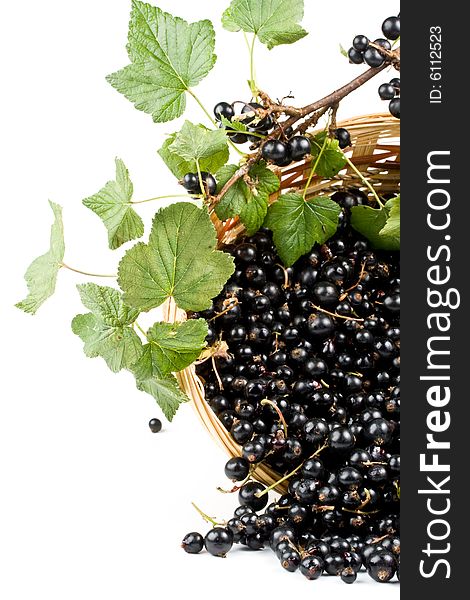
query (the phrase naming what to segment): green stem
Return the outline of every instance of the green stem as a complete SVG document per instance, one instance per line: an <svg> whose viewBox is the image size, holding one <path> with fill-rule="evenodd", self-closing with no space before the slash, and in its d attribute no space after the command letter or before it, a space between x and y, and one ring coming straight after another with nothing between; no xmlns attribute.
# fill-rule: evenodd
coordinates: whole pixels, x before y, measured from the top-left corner
<svg viewBox="0 0 470 600"><path fill-rule="evenodd" d="M256 34L254 34L252 40L250 47L250 88L253 96L257 98L258 94L258 90L255 79L256 79L255 71L254 54L256 38Z"/></svg>
<svg viewBox="0 0 470 600"><path fill-rule="evenodd" d="M191 502L192 505L205 521L210 523L215 527L219 525L223 525L223 523L218 523L214 518L210 517L205 513L193 502Z"/></svg>
<svg viewBox="0 0 470 600"><path fill-rule="evenodd" d="M202 192L202 197L204 201L206 199L206 195L204 183L202 178L202 174L199 162L199 159L196 159L196 163L198 178L200 187Z"/></svg>
<svg viewBox="0 0 470 600"><path fill-rule="evenodd" d="M326 135L322 146L313 166L312 165L311 171L304 190L303 195L304 200L306 199L306 195L310 186L310 184L318 166L319 161L326 147L327 142L328 140L328 136Z"/></svg>
<svg viewBox="0 0 470 600"><path fill-rule="evenodd" d="M216 126L216 123L214 119L207 110L198 97L189 87L186 91L190 94L200 107L212 124L214 126Z"/></svg>
<svg viewBox="0 0 470 600"><path fill-rule="evenodd" d="M81 274L87 276L101 278L116 278L116 275L106 274L98 274L85 271L74 268L62 262L59 266L63 268L65 268L73 272Z"/></svg>
<svg viewBox="0 0 470 600"><path fill-rule="evenodd" d="M175 198L188 198L188 194L171 194L167 195L164 195L151 198L143 200L135 201L130 201L129 205L130 204L140 204L155 201L166 199ZM192 194L193 198L197 195Z"/></svg>
<svg viewBox="0 0 470 600"><path fill-rule="evenodd" d="M263 496L268 493L276 487L297 473L302 467L304 463L303 462L297 466L297 467L280 479L262 491L255 494L255 496L259 498ZM325 443L316 450L309 458L309 460L317 456L321 451L325 449L329 444Z"/></svg>
<svg viewBox="0 0 470 600"><path fill-rule="evenodd" d="M380 208L384 208L384 204L383 204L374 188L370 183L345 154L344 157L348 165L355 173L359 177L366 187L370 190L380 207Z"/></svg>
<svg viewBox="0 0 470 600"><path fill-rule="evenodd" d="M136 320L134 323L134 324L137 328L144 336L146 339L147 337L147 335L145 331L139 324Z"/></svg>

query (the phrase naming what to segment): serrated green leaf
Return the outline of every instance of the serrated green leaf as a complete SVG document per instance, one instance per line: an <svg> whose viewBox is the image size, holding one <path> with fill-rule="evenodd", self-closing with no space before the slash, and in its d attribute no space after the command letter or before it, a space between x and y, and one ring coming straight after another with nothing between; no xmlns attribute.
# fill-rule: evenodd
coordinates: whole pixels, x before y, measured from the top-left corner
<svg viewBox="0 0 470 600"><path fill-rule="evenodd" d="M143 380L137 380L137 387L140 391L144 391L154 397L168 421L172 421L180 405L189 401L189 399L180 389L174 376L170 375L165 378L161 379L155 377Z"/></svg>
<svg viewBox="0 0 470 600"><path fill-rule="evenodd" d="M233 258L226 253L216 250L216 232L206 210L200 209L189 203L181 202L162 209L155 215L148 244L138 243L125 254L119 265L119 284L124 293L124 299L127 304L146 311L159 306L169 297L173 297L180 309L197 311L209 308L211 299L220 292L223 286L234 270Z"/></svg>
<svg viewBox="0 0 470 600"><path fill-rule="evenodd" d="M380 235L387 222L389 215L389 209L386 205L382 208L375 209L369 206L362 205L351 208L351 226L355 229L370 241L373 248L387 250L398 250L400 246L399 241L394 237Z"/></svg>
<svg viewBox="0 0 470 600"><path fill-rule="evenodd" d="M77 286L82 302L92 312L78 315L72 320L72 331L81 338L84 343L84 351L87 357L102 357L113 372L117 372L125 368L130 369L139 358L142 352L142 342L131 326L139 314L138 311L125 305L122 300L121 294L115 289L90 283Z"/></svg>
<svg viewBox="0 0 470 600"><path fill-rule="evenodd" d="M247 231L248 235L255 233L262 225L267 213L269 196L279 189L280 185L279 178L268 168L264 162L260 162L250 169L248 176L237 181L220 200L216 208L216 214L222 221L231 217L239 216ZM235 165L225 165L216 175L219 192L239 168Z"/></svg>
<svg viewBox="0 0 470 600"><path fill-rule="evenodd" d="M208 329L205 319L199 319L173 324L160 322L153 325L147 332L148 344L144 345L144 351L134 369L137 378L142 380L152 377L164 377L169 374L178 372L189 366L197 359L205 345L205 339Z"/></svg>
<svg viewBox="0 0 470 600"><path fill-rule="evenodd" d="M325 147L324 145L326 136L326 132L322 132L313 137L311 148L312 160L312 165L316 165L315 171L318 176L330 179L336 175L346 166L347 162L345 157L339 146L338 140L331 138L327 138Z"/></svg>
<svg viewBox="0 0 470 600"><path fill-rule="evenodd" d="M257 232L262 225L266 217L268 208L268 200L265 195L260 194L258 195L252 195L250 199L241 210L240 215L240 220L245 226L247 235L252 235Z"/></svg>
<svg viewBox="0 0 470 600"><path fill-rule="evenodd" d="M221 122L224 126L226 130L230 130L245 133L253 133L249 131L247 125L240 121L236 119L230 120L223 116L222 115Z"/></svg>
<svg viewBox="0 0 470 600"><path fill-rule="evenodd" d="M180 132L177 133L175 139L168 148L171 153L180 157L189 164L191 172L196 172L198 163L201 170L211 172L215 172L227 162L229 157L229 152L226 134L223 129L211 130L201 125L195 125L186 120Z"/></svg>
<svg viewBox="0 0 470 600"><path fill-rule="evenodd" d="M273 231L273 238L278 252L285 265L290 266L299 258L310 250L315 243L322 244L334 234L337 228L340 209L339 205L326 197L315 197L306 201L300 193L289 193L282 196L269 207L265 225Z"/></svg>
<svg viewBox="0 0 470 600"><path fill-rule="evenodd" d="M238 179L221 198L215 209L216 215L223 221L240 214L241 211L246 201L245 194L245 188L243 179ZM216 179L218 183L218 192L219 194L224 186L238 170L239 166L230 164L222 167L216 174Z"/></svg>
<svg viewBox="0 0 470 600"><path fill-rule="evenodd" d="M205 20L190 24L140 0L133 0L129 31L127 50L132 63L107 77L108 82L127 98L135 104L136 108L152 115L154 122L164 122L172 120L182 115L186 105L185 91L198 84L211 70L216 60L214 52L215 36L211 21Z"/></svg>
<svg viewBox="0 0 470 600"><path fill-rule="evenodd" d="M210 130L201 125L194 125L187 121L180 132L170 135L158 152L160 156L173 174L179 179L189 172L197 172L197 159L201 170L214 173L226 163L229 157L229 152L226 135L222 130Z"/></svg>
<svg viewBox="0 0 470 600"><path fill-rule="evenodd" d="M28 288L28 294L25 299L16 304L16 307L30 314L35 314L41 305L53 294L55 290L58 272L61 267L65 252L64 231L62 217L62 206L49 201L50 206L54 214L54 222L51 228L50 239L50 246L48 252L37 258L31 263L26 272L24 277Z"/></svg>
<svg viewBox="0 0 470 600"><path fill-rule="evenodd" d="M390 244L395 244L399 249L400 245L400 195L387 201L385 205L386 209L390 212L386 223L382 230L379 233L380 236L388 239Z"/></svg>
<svg viewBox="0 0 470 600"><path fill-rule="evenodd" d="M132 207L131 203L133 192L133 186L127 169L122 160L116 158L116 179L109 182L96 194L83 200L83 204L101 218L108 232L108 243L110 249L116 249L126 242L142 237L144 231L144 225L142 220Z"/></svg>
<svg viewBox="0 0 470 600"><path fill-rule="evenodd" d="M270 49L277 45L294 43L308 34L298 23L302 20L304 11L304 0L233 0L222 16L222 23L225 29L232 31L241 31L255 33L261 42L265 44Z"/></svg>
<svg viewBox="0 0 470 600"><path fill-rule="evenodd" d="M176 154L170 151L170 147L176 138L177 133L172 133L165 141L162 146L158 151L158 153L166 165L176 178L180 179L189 172L192 172L192 164Z"/></svg>

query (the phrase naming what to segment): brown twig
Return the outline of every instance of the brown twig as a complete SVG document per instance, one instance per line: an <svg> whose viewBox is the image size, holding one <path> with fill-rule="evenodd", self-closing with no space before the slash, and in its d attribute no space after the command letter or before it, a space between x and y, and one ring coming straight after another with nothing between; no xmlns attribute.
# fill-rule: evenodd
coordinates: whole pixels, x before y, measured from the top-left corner
<svg viewBox="0 0 470 600"><path fill-rule="evenodd" d="M390 61L384 63L381 67L369 69L345 85L326 96L302 108L298 108L273 102L269 96L264 92L259 92L260 97L268 108L264 112L267 114L275 113L282 114L289 116L287 120L277 127L267 139L280 137L285 129L295 124L300 120L310 116L324 108L328 109L338 104L342 99L374 77L390 65ZM246 161L225 184L217 195L211 199L211 204L209 208L212 209L235 183L249 173L250 168L260 160L261 156L261 148L256 153L248 157ZM261 116L261 109L256 111ZM399 55L399 51L394 51L395 54Z"/></svg>

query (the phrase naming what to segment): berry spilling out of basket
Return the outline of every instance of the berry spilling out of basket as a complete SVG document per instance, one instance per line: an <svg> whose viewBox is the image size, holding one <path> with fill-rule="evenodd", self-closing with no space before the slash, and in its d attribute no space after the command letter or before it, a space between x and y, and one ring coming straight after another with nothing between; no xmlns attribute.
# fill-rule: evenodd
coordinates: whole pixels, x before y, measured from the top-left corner
<svg viewBox="0 0 470 600"><path fill-rule="evenodd" d="M346 583L352 583L362 564L374 580L389 581L399 566L400 378L400 287L398 253L371 250L369 242L350 227L351 207L367 204L367 196L357 188L337 191L331 197L341 208L339 231L323 245L317 245L288 268L284 267L268 230L262 230L226 249L235 257L236 270L210 309L194 314L193 318L205 318L209 325L207 343L224 348L223 354L196 366L203 383L207 402L240 448L240 456L228 460L224 473L236 484L240 506L224 530L218 527L214 536L225 536L224 552L214 553L206 541L208 552L225 555L234 541L256 550L270 544L285 570L299 570L309 579L324 573L339 574ZM273 468L286 492L260 515L268 502L268 489L252 479L261 463Z"/></svg>
<svg viewBox="0 0 470 600"><path fill-rule="evenodd" d="M181 543L186 552L225 556L236 542L258 551L269 544L286 571L299 571L312 581L324 573L339 575L345 583L353 583L362 564L376 581L388 581L399 573L400 420L399 363L399 273L400 221L398 121L388 115L337 122L341 101L387 68L400 70L399 15L383 21L383 38L356 37L348 54L351 61L370 66L350 82L300 108L291 95L275 101L255 81L255 51L258 41L270 48L299 41L308 34L300 24L304 10L304 0L261 3L257 0L233 0L221 18L224 29L249 34L249 96L242 101L219 101L210 112L193 91L212 69L216 60L214 27L208 19L191 24L141 0L133 0L127 49L130 63L107 77L109 83L158 124L183 116L187 98L201 106L205 124L186 122L166 139L157 153L174 176L175 190L138 200L125 162L116 158L116 176L82 203L103 221L111 251L130 243L113 273L90 272L66 264L62 207L50 202L54 217L48 251L32 262L25 275L29 294L16 306L33 315L55 291L59 272L66 269L87 278L107 279L116 285L106 286L88 282L77 287L86 311L72 319L72 331L82 340L86 357L100 357L113 373L128 371L135 379L137 389L153 397L169 422L187 400L200 401L193 364L204 383L205 397L202 407L238 452L224 468L240 503L229 522L218 523L200 511L214 526L205 537L193 531ZM156 211L146 243L144 222L137 210L141 203L170 199L184 199ZM394 117L400 116L400 79L393 78L378 89ZM140 315L159 308L152 326L143 328ZM163 423L156 417L149 422L150 431L160 433ZM280 498L268 500L275 488L283 492Z"/></svg>

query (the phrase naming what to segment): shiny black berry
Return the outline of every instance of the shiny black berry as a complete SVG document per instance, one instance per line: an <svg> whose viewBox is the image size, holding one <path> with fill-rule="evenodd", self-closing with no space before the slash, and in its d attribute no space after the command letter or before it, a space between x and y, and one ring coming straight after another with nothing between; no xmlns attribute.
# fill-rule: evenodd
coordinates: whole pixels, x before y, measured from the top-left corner
<svg viewBox="0 0 470 600"><path fill-rule="evenodd" d="M187 553L191 554L195 554L200 553L204 546L204 538L200 533L196 532L191 532L184 537L182 541L181 546Z"/></svg>
<svg viewBox="0 0 470 600"><path fill-rule="evenodd" d="M216 527L207 533L204 539L204 545L207 551L211 554L218 557L225 557L232 547L233 543L233 534L228 528Z"/></svg>
<svg viewBox="0 0 470 600"><path fill-rule="evenodd" d="M162 427L162 423L159 419L155 418L154 418L149 421L149 427L152 433L157 433L161 431Z"/></svg>

